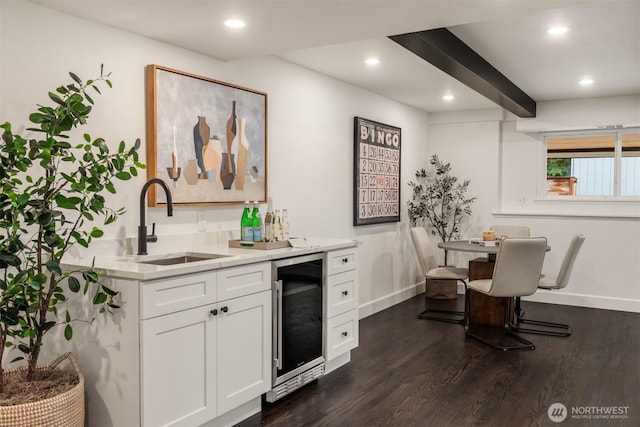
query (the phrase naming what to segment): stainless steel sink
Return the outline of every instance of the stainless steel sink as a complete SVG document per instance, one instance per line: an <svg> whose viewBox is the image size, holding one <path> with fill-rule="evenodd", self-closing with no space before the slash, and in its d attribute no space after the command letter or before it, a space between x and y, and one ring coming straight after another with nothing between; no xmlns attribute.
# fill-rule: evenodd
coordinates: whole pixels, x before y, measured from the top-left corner
<svg viewBox="0 0 640 427"><path fill-rule="evenodd" d="M133 259L132 261L140 264L163 265L173 265L190 263L202 261L207 261L215 259L231 257L232 255L209 253L182 253L178 254L170 254L155 256L140 256Z"/></svg>

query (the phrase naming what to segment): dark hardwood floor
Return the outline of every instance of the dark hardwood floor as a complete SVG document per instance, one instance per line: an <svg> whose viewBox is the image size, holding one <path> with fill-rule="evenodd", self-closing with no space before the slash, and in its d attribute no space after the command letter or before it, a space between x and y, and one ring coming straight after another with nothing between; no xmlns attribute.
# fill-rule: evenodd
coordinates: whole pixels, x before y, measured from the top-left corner
<svg viewBox="0 0 640 427"><path fill-rule="evenodd" d="M360 321L360 346L352 352L352 362L273 404L264 403L262 412L239 424L243 427L264 426L592 426L640 426L640 314L632 313L523 302L527 317L570 323L574 333L567 338L522 334L536 344L536 350L497 350L472 338L466 338L461 325L416 319L425 304L425 298L420 295ZM553 403L561 403L568 409L563 422L552 422L547 411ZM462 306L463 297L446 303ZM428 300L429 307L436 305L438 301Z"/></svg>

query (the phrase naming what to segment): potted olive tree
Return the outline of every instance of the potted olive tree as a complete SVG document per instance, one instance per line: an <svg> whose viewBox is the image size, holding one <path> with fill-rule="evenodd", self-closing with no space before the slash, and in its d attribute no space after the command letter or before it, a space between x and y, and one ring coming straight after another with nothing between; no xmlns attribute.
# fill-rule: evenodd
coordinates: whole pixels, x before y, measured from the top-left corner
<svg viewBox="0 0 640 427"><path fill-rule="evenodd" d="M69 73L71 80L48 94L51 106L40 105L28 118L34 127L27 129L32 137L16 134L9 122L0 125L3 130L0 157L0 271L0 425L24 425L11 418L14 405L21 400L4 400L9 396L22 393L12 391L11 387L27 384L32 392L45 370L37 364L45 342L44 337L55 327L63 327L65 339L71 340L73 335L72 322L78 320L62 305L71 293L83 293L89 304L95 305L97 313L105 313L117 308L114 291L100 282L99 272L92 268L76 272L62 271L61 259L73 245L88 247L93 240L104 235L100 227L113 223L125 210L108 208L105 194L116 193L115 181L132 179L145 166L138 161L139 138L130 148L122 140L116 150L110 150L103 138L94 138L85 133L79 141L71 142L70 132L85 124L95 104L92 97L100 94L101 87L112 87L109 77L101 65L99 78L84 81L73 73ZM25 367L5 372L4 361L24 360ZM69 419L63 418L61 423L45 417L45 425L68 425ZM26 416L23 409L19 416L22 422Z"/></svg>
<svg viewBox="0 0 640 427"><path fill-rule="evenodd" d="M465 218L471 215L471 204L476 198L467 196L470 179L459 182L458 178L452 175L450 163L443 163L435 153L430 160L430 167L426 169L419 169L415 175L416 181L408 182L412 189L412 200L408 202L408 211L412 226L423 226L435 236L437 235L443 242L459 238L460 225ZM447 252L445 249L444 265L447 265Z"/></svg>

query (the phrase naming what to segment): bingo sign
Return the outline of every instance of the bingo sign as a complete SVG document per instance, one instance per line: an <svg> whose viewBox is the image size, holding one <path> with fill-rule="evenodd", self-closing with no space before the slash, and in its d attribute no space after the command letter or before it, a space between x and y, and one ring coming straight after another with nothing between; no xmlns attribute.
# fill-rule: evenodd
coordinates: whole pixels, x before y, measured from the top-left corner
<svg viewBox="0 0 640 427"><path fill-rule="evenodd" d="M395 127L355 116L354 125L354 157L355 161L354 174L354 226L388 222L396 222L400 220L400 170L401 128Z"/></svg>

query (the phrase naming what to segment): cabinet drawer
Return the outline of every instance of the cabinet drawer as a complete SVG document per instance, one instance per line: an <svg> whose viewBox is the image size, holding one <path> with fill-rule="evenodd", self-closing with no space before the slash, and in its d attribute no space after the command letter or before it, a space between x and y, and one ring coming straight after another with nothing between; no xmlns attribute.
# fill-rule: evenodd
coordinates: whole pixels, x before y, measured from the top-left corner
<svg viewBox="0 0 640 427"><path fill-rule="evenodd" d="M193 274L143 282L141 288L141 318L146 319L195 307L216 302L216 274L214 270L206 273Z"/></svg>
<svg viewBox="0 0 640 427"><path fill-rule="evenodd" d="M356 270L353 270L328 276L327 281L327 317L331 317L357 308L358 304L358 279Z"/></svg>
<svg viewBox="0 0 640 427"><path fill-rule="evenodd" d="M340 250L327 252L327 275L330 275L356 269L356 248L349 248Z"/></svg>
<svg viewBox="0 0 640 427"><path fill-rule="evenodd" d="M359 330L358 326L358 310L353 310L331 318L327 322L327 342L326 355L328 361L357 347L358 343Z"/></svg>
<svg viewBox="0 0 640 427"><path fill-rule="evenodd" d="M222 301L228 299L251 294L270 289L271 288L270 279L271 281L270 267L270 263L260 263L222 269L217 271L217 293L218 301Z"/></svg>

